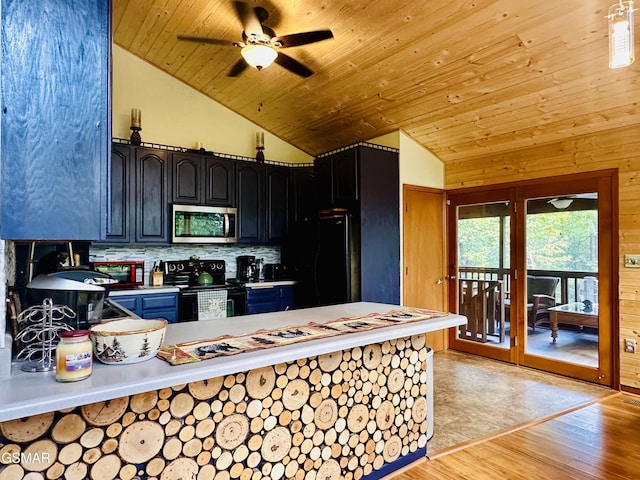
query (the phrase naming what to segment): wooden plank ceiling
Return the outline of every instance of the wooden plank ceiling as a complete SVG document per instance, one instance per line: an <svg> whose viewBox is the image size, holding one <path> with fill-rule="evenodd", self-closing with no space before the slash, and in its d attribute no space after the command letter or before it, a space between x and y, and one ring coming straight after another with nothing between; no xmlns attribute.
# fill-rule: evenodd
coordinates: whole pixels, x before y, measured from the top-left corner
<svg viewBox="0 0 640 480"><path fill-rule="evenodd" d="M177 34L241 41L242 27L229 0L114 0L114 42L312 156L400 129L445 162L500 153L640 123L638 74L640 61L628 68L613 70L607 68L607 9L614 0L424 0L245 0L250 5L264 7L270 14L265 24L281 35L330 28L335 38L317 43L285 49L286 53L316 72L309 79L297 76L275 64L261 71L248 68L235 79L226 75L240 57L240 48L177 41Z"/></svg>

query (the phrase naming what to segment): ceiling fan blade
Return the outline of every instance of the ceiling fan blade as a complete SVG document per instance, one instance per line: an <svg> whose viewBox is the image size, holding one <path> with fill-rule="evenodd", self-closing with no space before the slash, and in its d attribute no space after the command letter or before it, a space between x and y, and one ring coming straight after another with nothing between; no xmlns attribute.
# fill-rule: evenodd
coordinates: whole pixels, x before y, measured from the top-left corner
<svg viewBox="0 0 640 480"><path fill-rule="evenodd" d="M333 33L329 30L320 30L316 31L313 31L280 36L276 36L271 40L280 44L282 48L285 48L303 45L318 42L324 40L333 38Z"/></svg>
<svg viewBox="0 0 640 480"><path fill-rule="evenodd" d="M244 2L234 1L233 3L237 15L243 27L245 35L249 36L253 35L262 36L263 32L261 22L256 11Z"/></svg>
<svg viewBox="0 0 640 480"><path fill-rule="evenodd" d="M178 40L188 41L192 42L219 45L234 45L234 43L226 40L217 39L213 38L182 35L177 35Z"/></svg>
<svg viewBox="0 0 640 480"><path fill-rule="evenodd" d="M243 60L245 59L239 59L234 65L228 73L227 76L232 77L236 77L242 73L248 66L248 64Z"/></svg>
<svg viewBox="0 0 640 480"><path fill-rule="evenodd" d="M312 75L313 71L296 60L278 51L278 55L274 62L288 70L298 75L306 78Z"/></svg>

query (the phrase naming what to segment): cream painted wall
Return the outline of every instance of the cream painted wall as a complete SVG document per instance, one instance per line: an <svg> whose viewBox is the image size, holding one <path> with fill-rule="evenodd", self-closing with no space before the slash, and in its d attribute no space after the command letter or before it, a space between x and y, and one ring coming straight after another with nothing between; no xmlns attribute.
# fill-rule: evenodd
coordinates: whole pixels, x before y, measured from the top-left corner
<svg viewBox="0 0 640 480"><path fill-rule="evenodd" d="M401 130L397 130L386 135L374 138L367 141L370 143L399 149L399 163L400 185L407 184L419 186L444 189L444 164L434 155L422 146L417 143Z"/></svg>
<svg viewBox="0 0 640 480"><path fill-rule="evenodd" d="M367 141L369 143L373 143L373 144L385 146L398 149L400 148L399 130L390 133L386 135L380 136Z"/></svg>
<svg viewBox="0 0 640 480"><path fill-rule="evenodd" d="M400 130L399 134L400 152L400 183L433 188L444 189L444 163L433 154Z"/></svg>
<svg viewBox="0 0 640 480"><path fill-rule="evenodd" d="M206 97L200 93L114 44L113 49L113 87L112 102L113 136L117 138L129 138L131 133L130 127L130 113L132 108L139 108L142 112L142 127L141 136L143 141L189 148L195 148L197 142L201 142L204 148L211 151L250 157L255 156L255 132L265 131L265 157L270 160L294 163L304 163L314 161L311 156L285 142L237 114Z"/></svg>

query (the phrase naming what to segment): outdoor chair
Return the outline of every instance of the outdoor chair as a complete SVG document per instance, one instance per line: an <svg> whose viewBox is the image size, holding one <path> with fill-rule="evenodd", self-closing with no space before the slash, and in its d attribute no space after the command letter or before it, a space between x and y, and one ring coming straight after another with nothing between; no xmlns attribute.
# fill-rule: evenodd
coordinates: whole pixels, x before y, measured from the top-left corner
<svg viewBox="0 0 640 480"><path fill-rule="evenodd" d="M535 329L537 325L545 323L550 325L549 314L549 308L556 306L555 292L560 279L556 277L540 276L527 276L527 298L528 324L532 329L532 333L535 333Z"/></svg>
<svg viewBox="0 0 640 480"><path fill-rule="evenodd" d="M460 298L459 313L467 317L467 326L460 326L461 338L481 342L487 342L487 336L497 336L500 344L504 341L505 330L502 281L464 278L459 280L460 292Z"/></svg>
<svg viewBox="0 0 640 480"><path fill-rule="evenodd" d="M535 333L535 327L545 323L550 325L549 314L549 308L556 305L555 292L560 279L558 277L540 276L527 275L527 325L532 328L532 333ZM510 298L504 299L507 318L509 318L510 310Z"/></svg>

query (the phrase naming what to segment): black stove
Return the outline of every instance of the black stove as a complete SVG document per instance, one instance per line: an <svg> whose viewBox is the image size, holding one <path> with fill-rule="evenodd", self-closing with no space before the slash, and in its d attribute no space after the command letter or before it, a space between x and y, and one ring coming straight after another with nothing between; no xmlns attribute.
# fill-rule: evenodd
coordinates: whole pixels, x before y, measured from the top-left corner
<svg viewBox="0 0 640 480"><path fill-rule="evenodd" d="M161 266L164 273L164 284L174 286L202 288L221 287L226 286L226 264L224 260L202 260L196 257L193 257L188 260L168 261L162 262ZM208 272L213 277L213 283L203 287L197 283L198 276L204 272Z"/></svg>
<svg viewBox="0 0 640 480"><path fill-rule="evenodd" d="M198 319L198 305L197 300L199 291L208 290L226 290L229 303L227 311L229 316L236 316L246 314L246 289L242 286L228 284L226 280L226 264L224 260L202 260L196 257L192 257L188 260L166 261L161 263L161 267L164 273L164 284L180 287L178 310L179 321L194 321ZM197 281L199 275L204 272L208 272L213 277L213 283L206 285L199 285Z"/></svg>

